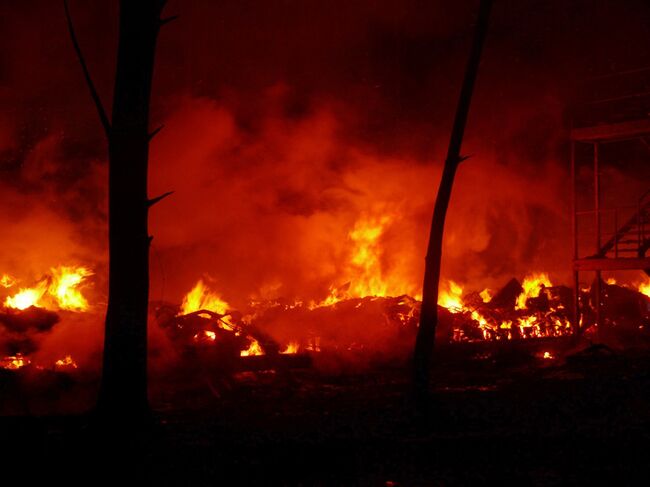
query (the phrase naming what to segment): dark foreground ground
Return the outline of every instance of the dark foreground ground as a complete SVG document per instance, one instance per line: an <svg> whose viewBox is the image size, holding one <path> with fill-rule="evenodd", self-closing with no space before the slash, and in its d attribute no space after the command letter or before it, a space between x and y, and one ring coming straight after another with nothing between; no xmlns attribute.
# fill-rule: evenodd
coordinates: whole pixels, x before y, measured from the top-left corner
<svg viewBox="0 0 650 487"><path fill-rule="evenodd" d="M152 485L423 485L442 486L465 485L650 485L650 354L643 351L614 352L604 349L594 349L559 360L545 360L528 355L448 361L436 365L436 386L427 421L415 415L407 398L408 377L398 369L378 369L362 374L325 374L310 370L293 371L294 384L288 384L269 374L243 376L240 387L218 398L201 384L189 384L157 397L157 425L144 433L97 430L87 416L0 417L3 475L17 473L21 481L4 485L30 485L36 477L45 476L51 485L81 484Z"/></svg>

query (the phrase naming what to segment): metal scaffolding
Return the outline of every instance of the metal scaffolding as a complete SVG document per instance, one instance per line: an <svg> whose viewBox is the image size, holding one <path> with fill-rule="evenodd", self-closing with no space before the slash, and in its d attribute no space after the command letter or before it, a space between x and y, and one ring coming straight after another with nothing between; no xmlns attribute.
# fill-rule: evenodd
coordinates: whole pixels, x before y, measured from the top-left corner
<svg viewBox="0 0 650 487"><path fill-rule="evenodd" d="M650 149L650 68L644 68L588 79L581 87L581 99L573 109L573 127L571 131L571 165L574 293L574 331L579 332L581 320L580 291L580 272L595 272L595 279L591 290L592 304L595 314L595 323L601 326L602 284L601 273L605 271L626 270L644 270L650 274L650 256L646 255L650 247L650 191L642 192L634 205L618 206L604 206L601 176L601 151L604 145L612 143L643 143ZM591 187L579 184L579 172L587 158L591 173ZM591 202L585 209L585 195ZM646 188L650 188L650 181L646 181ZM589 197L588 191L592 192L593 198ZM579 200L584 208L579 207Z"/></svg>

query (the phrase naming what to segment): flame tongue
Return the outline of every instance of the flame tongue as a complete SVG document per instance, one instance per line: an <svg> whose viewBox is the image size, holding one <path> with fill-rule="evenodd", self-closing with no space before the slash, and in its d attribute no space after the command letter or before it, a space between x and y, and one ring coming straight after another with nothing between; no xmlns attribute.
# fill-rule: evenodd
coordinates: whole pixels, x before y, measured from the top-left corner
<svg viewBox="0 0 650 487"><path fill-rule="evenodd" d="M183 315L202 310L206 310L221 314L226 314L230 306L217 294L209 290L203 281L204 280L199 280L192 290L184 297L179 315Z"/></svg>
<svg viewBox="0 0 650 487"><path fill-rule="evenodd" d="M77 289L85 279L94 274L91 270L82 266L75 267L69 266L63 266L56 268L52 268L52 282L48 291L56 300L60 309L79 311L86 311L89 307L88 302L78 289Z"/></svg>
<svg viewBox="0 0 650 487"><path fill-rule="evenodd" d="M552 285L551 281L546 273L538 273L524 278L522 285L523 291L517 299L516 309L526 309L526 303L529 298L534 298L539 297L542 286L551 287Z"/></svg>
<svg viewBox="0 0 650 487"><path fill-rule="evenodd" d="M47 281L41 281L36 287L21 289L18 293L13 296L7 298L5 302L6 307L23 310L33 306L41 307L40 302L47 289Z"/></svg>
<svg viewBox="0 0 650 487"><path fill-rule="evenodd" d="M84 311L89 310L89 304L78 288L82 285L86 278L94 274L91 270L82 266L60 266L51 269L51 276L43 279L36 285L30 288L21 288L19 292L5 300L6 307L20 310L24 310L32 306L39 307L46 307L45 301L55 308L61 310Z"/></svg>

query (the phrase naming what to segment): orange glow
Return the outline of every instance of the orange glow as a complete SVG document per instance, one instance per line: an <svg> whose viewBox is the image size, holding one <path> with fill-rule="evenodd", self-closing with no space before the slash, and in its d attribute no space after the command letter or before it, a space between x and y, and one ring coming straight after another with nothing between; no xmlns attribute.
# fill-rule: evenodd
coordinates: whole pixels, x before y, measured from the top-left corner
<svg viewBox="0 0 650 487"><path fill-rule="evenodd" d="M299 346L297 342L290 342L283 351L279 352L282 354L296 354L299 350Z"/></svg>
<svg viewBox="0 0 650 487"><path fill-rule="evenodd" d="M24 310L32 306L75 311L87 311L90 305L78 288L82 285L86 278L94 274L89 268L82 266L60 266L51 269L51 276L44 278L31 288L21 288L18 293L6 298L4 305L12 309Z"/></svg>
<svg viewBox="0 0 650 487"><path fill-rule="evenodd" d="M648 297L650 297L650 279L649 279L645 281L647 282L640 283L638 286L638 291Z"/></svg>
<svg viewBox="0 0 650 487"><path fill-rule="evenodd" d="M550 280L546 273L536 273L525 277L522 284L523 292L517 297L516 309L526 309L526 301L530 298L538 298L541 291L541 286L549 287L553 286Z"/></svg>
<svg viewBox="0 0 650 487"><path fill-rule="evenodd" d="M77 364L76 363L72 358L70 355L66 355L63 359L60 359L55 362L55 368L59 369L66 368L74 368L74 369L78 368Z"/></svg>
<svg viewBox="0 0 650 487"><path fill-rule="evenodd" d="M20 289L18 293L13 296L9 297L5 300L5 306L11 308L20 310L24 310L32 306L41 307L40 301L47 290L47 282L45 279L32 288L28 288Z"/></svg>
<svg viewBox="0 0 650 487"><path fill-rule="evenodd" d="M462 298L463 288L453 281L448 281L446 284L447 289L440 292L438 299L438 304L453 313L457 313L463 310L464 306Z"/></svg>
<svg viewBox="0 0 650 487"><path fill-rule="evenodd" d="M480 292L479 295L484 303L489 303L492 299L492 292L488 289L487 288Z"/></svg>
<svg viewBox="0 0 650 487"><path fill-rule="evenodd" d="M202 310L206 310L221 314L226 314L230 306L217 294L208 289L203 280L199 280L192 290L183 298L179 315L183 315Z"/></svg>
<svg viewBox="0 0 650 487"><path fill-rule="evenodd" d="M85 280L85 279L94 274L91 270L82 266L59 266L61 267L51 269L52 275L52 281L49 287L48 292L55 298L60 309L76 311L86 311L89 307L88 301L81 293L78 288Z"/></svg>
<svg viewBox="0 0 650 487"><path fill-rule="evenodd" d="M550 352L546 351L543 354L543 359L553 359L554 357Z"/></svg>
<svg viewBox="0 0 650 487"><path fill-rule="evenodd" d="M251 342L248 349L240 352L240 356L245 357L245 356L264 355L264 351L262 350L261 346L257 340L251 338Z"/></svg>
<svg viewBox="0 0 650 487"><path fill-rule="evenodd" d="M352 296L358 297L373 296L386 296L388 285L382 277L381 266L382 249L379 241L386 227L392 219L386 215L376 218L363 218L358 220L350 233L349 237L353 244L351 263L357 274L351 282L350 292Z"/></svg>
<svg viewBox="0 0 650 487"><path fill-rule="evenodd" d="M30 364L32 362L27 358L19 354L14 355L16 356L8 356L0 359L0 368L8 370L16 370Z"/></svg>
<svg viewBox="0 0 650 487"><path fill-rule="evenodd" d="M5 288L9 288L15 285L16 281L13 277L8 274L3 274L0 278L0 286L4 287Z"/></svg>

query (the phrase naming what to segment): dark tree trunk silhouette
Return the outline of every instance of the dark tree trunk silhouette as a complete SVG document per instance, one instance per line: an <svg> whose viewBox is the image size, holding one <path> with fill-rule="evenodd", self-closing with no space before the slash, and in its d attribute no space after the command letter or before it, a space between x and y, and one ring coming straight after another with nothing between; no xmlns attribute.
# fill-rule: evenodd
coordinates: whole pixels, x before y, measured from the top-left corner
<svg viewBox="0 0 650 487"><path fill-rule="evenodd" d="M151 205L167 195L148 200L147 184L149 141L153 135L148 132L150 99L156 44L160 26L172 19L159 19L166 0L120 0L119 39L111 121L106 116L78 45L66 1L65 6L71 37L108 140L109 164L109 295L105 329L103 372L98 404L98 412L105 417L121 418L141 418L149 413L147 391L147 324L149 289L149 249L151 238L148 233L148 211Z"/></svg>
<svg viewBox="0 0 650 487"><path fill-rule="evenodd" d="M492 0L481 0L478 18L465 76L461 90L447 154L435 204L425 265L420 323L414 350L414 392L419 401L427 398L430 379L430 369L438 317L438 310L437 306L441 265L443 236L445 220L457 167L465 158L460 156L460 152L474 86L481 57L482 49L487 31Z"/></svg>

